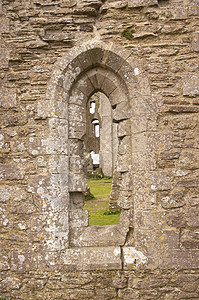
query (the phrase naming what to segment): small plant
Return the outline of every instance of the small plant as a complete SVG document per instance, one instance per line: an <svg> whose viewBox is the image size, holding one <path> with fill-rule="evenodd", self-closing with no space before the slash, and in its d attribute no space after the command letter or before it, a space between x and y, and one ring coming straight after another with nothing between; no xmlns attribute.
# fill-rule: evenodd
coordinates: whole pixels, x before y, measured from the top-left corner
<svg viewBox="0 0 199 300"><path fill-rule="evenodd" d="M116 211L110 211L108 210L104 212L104 215L117 215L121 213L122 212L118 210Z"/></svg>
<svg viewBox="0 0 199 300"><path fill-rule="evenodd" d="M85 196L85 200L90 200L95 198L95 197L91 192ZM0 298L0 300L1 300L1 299Z"/></svg>
<svg viewBox="0 0 199 300"><path fill-rule="evenodd" d="M124 29L121 35L127 39L130 40L134 39L133 38L133 33L136 31L133 29Z"/></svg>

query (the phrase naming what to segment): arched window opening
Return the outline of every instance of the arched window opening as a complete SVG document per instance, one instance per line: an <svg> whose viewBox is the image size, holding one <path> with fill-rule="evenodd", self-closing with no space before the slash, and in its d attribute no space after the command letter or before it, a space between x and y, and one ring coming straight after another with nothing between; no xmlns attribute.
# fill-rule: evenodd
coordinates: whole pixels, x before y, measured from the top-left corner
<svg viewBox="0 0 199 300"><path fill-rule="evenodd" d="M94 126L94 134L97 139L100 135L100 131L99 120L96 120L96 119L92 121L92 123Z"/></svg>
<svg viewBox="0 0 199 300"><path fill-rule="evenodd" d="M95 101L90 101L90 113L93 114L95 113Z"/></svg>
<svg viewBox="0 0 199 300"><path fill-rule="evenodd" d="M102 225L119 224L119 212L112 215L110 215L109 209L109 205L112 183L113 169L115 165L114 161L115 161L117 154L117 124L113 123L112 110L111 104L107 96L100 92L97 92L91 96L87 103L86 114L86 123L85 152L85 160L87 172L88 184L90 190L86 198L84 209L89 210L89 225Z"/></svg>

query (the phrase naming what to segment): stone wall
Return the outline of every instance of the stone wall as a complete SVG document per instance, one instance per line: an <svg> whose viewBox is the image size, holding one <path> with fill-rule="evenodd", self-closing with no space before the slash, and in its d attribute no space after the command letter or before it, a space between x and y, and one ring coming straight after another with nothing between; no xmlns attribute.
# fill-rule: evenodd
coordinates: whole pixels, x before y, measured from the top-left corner
<svg viewBox="0 0 199 300"><path fill-rule="evenodd" d="M34 0L24 1L1 0L0 5L0 89L1 123L0 143L1 147L1 228L0 297L12 299L199 299L199 149L198 97L199 93L198 58L199 46L198 19L199 5L197 0L130 0L126 1L74 0ZM100 91L107 96L112 106L113 121L117 126L117 133L113 136L118 147L110 205L121 207L121 223L113 226L88 226L88 213L82 210L87 185L85 176L83 143L86 130L86 103L93 94Z"/></svg>

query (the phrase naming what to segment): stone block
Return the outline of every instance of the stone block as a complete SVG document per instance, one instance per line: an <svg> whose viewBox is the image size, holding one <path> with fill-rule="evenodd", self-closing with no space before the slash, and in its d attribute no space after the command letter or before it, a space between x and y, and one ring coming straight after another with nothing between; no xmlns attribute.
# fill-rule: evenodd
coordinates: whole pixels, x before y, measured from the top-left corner
<svg viewBox="0 0 199 300"><path fill-rule="evenodd" d="M120 219L120 224L126 227L126 228L131 227L133 228L134 224L134 213L133 209L130 209L126 210L124 208L121 212ZM133 241L133 236L132 238L132 243Z"/></svg>
<svg viewBox="0 0 199 300"><path fill-rule="evenodd" d="M182 188L174 188L169 195L163 196L159 198L159 200L161 204L161 206L165 209L173 208L177 208L181 207L185 205L185 190Z"/></svg>
<svg viewBox="0 0 199 300"><path fill-rule="evenodd" d="M70 157L69 160L69 164L70 172L79 173L79 172L83 172L84 170L84 159L79 156L72 156L74 157Z"/></svg>
<svg viewBox="0 0 199 300"><path fill-rule="evenodd" d="M156 155L155 151L151 152L146 152L148 151L143 152L141 151L132 154L132 168L133 172L147 170L145 171L154 170L156 169Z"/></svg>
<svg viewBox="0 0 199 300"><path fill-rule="evenodd" d="M0 168L0 176L1 180L20 180L24 178L24 174L22 170L21 171L19 165L17 168L16 164L2 164Z"/></svg>
<svg viewBox="0 0 199 300"><path fill-rule="evenodd" d="M84 151L83 146L84 148L83 142L82 140L74 139L70 139L69 142L69 152L70 156L74 156L72 155L77 156L75 155L80 156L83 158Z"/></svg>
<svg viewBox="0 0 199 300"><path fill-rule="evenodd" d="M199 52L199 32L197 32L193 34L192 45L193 50L197 52Z"/></svg>
<svg viewBox="0 0 199 300"><path fill-rule="evenodd" d="M71 210L69 214L69 218L70 226L77 228L77 227L81 227L84 226L82 227L88 226L88 211L87 211L80 209L74 209L76 210Z"/></svg>
<svg viewBox="0 0 199 300"><path fill-rule="evenodd" d="M118 291L118 295L120 299L127 300L136 300L140 299L140 294L139 290L137 290L130 288L125 288L123 289L119 289Z"/></svg>
<svg viewBox="0 0 199 300"><path fill-rule="evenodd" d="M128 62L129 61L125 61L124 64L123 63L121 67L118 72L118 73L121 77L123 81L127 84L128 88L132 87L131 86L131 84L133 84L137 83L137 81L135 77L133 72L133 68L131 66ZM132 91L133 93L133 90Z"/></svg>
<svg viewBox="0 0 199 300"><path fill-rule="evenodd" d="M110 299L111 296L112 298L113 300L115 296L116 298L117 294L116 289L112 287L108 287L104 288L96 287L96 292L98 296L96 296L100 298L98 299Z"/></svg>
<svg viewBox="0 0 199 300"><path fill-rule="evenodd" d="M157 120L156 115L155 113L149 114L148 113L140 116L141 115L137 115L137 114L140 111L136 112L136 116L136 117L133 116L131 120L131 123L132 133L137 134L137 133L141 133L145 131L156 131L157 129Z"/></svg>
<svg viewBox="0 0 199 300"><path fill-rule="evenodd" d="M0 19L0 32L3 33L9 33L10 28L9 24L10 26L10 22L8 17L6 16L1 16ZM0 5L1 6L1 3ZM1 8L0 9L1 11Z"/></svg>
<svg viewBox="0 0 199 300"><path fill-rule="evenodd" d="M57 30L48 30L44 33L46 34L41 38L45 41L50 42L64 42L71 43L73 38L73 36L72 35L68 33L63 31L61 32L60 32Z"/></svg>
<svg viewBox="0 0 199 300"><path fill-rule="evenodd" d="M177 8L176 6L173 12L173 14L171 18L171 19L176 20L186 20L188 16L187 12L188 12L186 7L184 6L180 6L180 4Z"/></svg>
<svg viewBox="0 0 199 300"><path fill-rule="evenodd" d="M118 155L116 168L117 172L129 172L127 171L131 170L131 157L129 153L122 155Z"/></svg>
<svg viewBox="0 0 199 300"><path fill-rule="evenodd" d="M123 102L124 100L127 101L128 101L124 91L122 87L120 86L118 87L110 94L109 98L112 106L114 107L114 106L119 104Z"/></svg>
<svg viewBox="0 0 199 300"><path fill-rule="evenodd" d="M83 140L86 130L86 123L83 122L78 120L74 120L76 121L72 121L70 122L69 131L69 139L76 139Z"/></svg>
<svg viewBox="0 0 199 300"><path fill-rule="evenodd" d="M71 192L69 193L70 199L70 209L73 210L74 210L74 215L76 211L77 215L78 214L80 209L82 209L84 204L85 198L84 194L81 192Z"/></svg>
<svg viewBox="0 0 199 300"><path fill-rule="evenodd" d="M165 257L165 262L166 266L169 266L176 269L176 270L185 269L197 269L197 265L196 263L199 259L199 250L191 250L193 251L188 250L186 251L184 250L177 249L175 250L168 251L166 256Z"/></svg>
<svg viewBox="0 0 199 300"><path fill-rule="evenodd" d="M181 151L178 163L178 167L184 169L192 170L197 169L199 169L199 150L193 149L189 150L183 150Z"/></svg>
<svg viewBox="0 0 199 300"><path fill-rule="evenodd" d="M83 69L84 69L84 70L89 68L93 63L89 54L89 51L84 51L86 52L82 53L79 55L77 57L81 64Z"/></svg>
<svg viewBox="0 0 199 300"><path fill-rule="evenodd" d="M144 120L150 118L150 116L153 121L155 114L161 111L162 104L162 100L160 95L157 99L154 95L153 98L150 94L145 96L145 93L141 93L142 96L132 97L132 95L130 101L131 103L132 115L139 119L141 121L144 117Z"/></svg>
<svg viewBox="0 0 199 300"><path fill-rule="evenodd" d="M118 137L130 136L131 132L131 127L130 120L126 120L119 122L118 127L118 132L117 130Z"/></svg>
<svg viewBox="0 0 199 300"><path fill-rule="evenodd" d="M180 187L189 188L199 187L199 179L195 178L191 178L193 179L188 179L180 180L176 183L176 187Z"/></svg>
<svg viewBox="0 0 199 300"><path fill-rule="evenodd" d="M16 107L17 103L16 93L16 89L14 88L4 88L0 86L0 106L4 108L11 108Z"/></svg>
<svg viewBox="0 0 199 300"><path fill-rule="evenodd" d="M197 229L193 230L186 229L182 229L182 230L180 238L180 242L182 246L186 249L199 249L199 233Z"/></svg>
<svg viewBox="0 0 199 300"><path fill-rule="evenodd" d="M37 158L37 162L38 166L44 167L48 167L51 173L57 174L58 173L67 173L69 169L69 157L66 155L57 155L51 154L50 157L46 156L40 156Z"/></svg>
<svg viewBox="0 0 199 300"><path fill-rule="evenodd" d="M133 185L132 174L129 172L125 172L121 174L120 188L124 191L124 190L128 191L132 190Z"/></svg>
<svg viewBox="0 0 199 300"><path fill-rule="evenodd" d="M121 121L127 119L130 117L130 110L129 103L127 102L122 102L118 104L117 104L116 108L113 111L113 120L118 121L116 122Z"/></svg>
<svg viewBox="0 0 199 300"><path fill-rule="evenodd" d="M124 191L120 190L118 200L117 199L117 204L120 208L125 209L132 209L134 206L134 200L131 194L131 191Z"/></svg>
<svg viewBox="0 0 199 300"><path fill-rule="evenodd" d="M123 137L123 138L119 140L118 153L120 155L126 155L124 154L129 155L131 152L130 137L131 136L127 136Z"/></svg>
<svg viewBox="0 0 199 300"><path fill-rule="evenodd" d="M10 252L6 250L1 249L0 258L1 263L0 264L0 269L1 273L3 271L9 270L10 268Z"/></svg>
<svg viewBox="0 0 199 300"><path fill-rule="evenodd" d="M8 50L5 48L1 48L0 51L0 69L7 69L8 67L8 58L9 58L8 54Z"/></svg>
<svg viewBox="0 0 199 300"><path fill-rule="evenodd" d="M69 178L69 191L74 192L85 192L87 189L87 181L85 177L85 174L83 173L78 174L76 173L71 173L70 171Z"/></svg>
<svg viewBox="0 0 199 300"><path fill-rule="evenodd" d="M15 271L22 272L28 272L29 270L37 268L37 253L29 251L26 251L29 249L25 249L27 250L24 252L13 251L11 258L11 270L17 272Z"/></svg>
<svg viewBox="0 0 199 300"><path fill-rule="evenodd" d="M197 207L190 207L187 209L186 216L188 226L193 227L199 227L199 210L197 209L195 208Z"/></svg>
<svg viewBox="0 0 199 300"><path fill-rule="evenodd" d="M87 96L82 92L76 88L73 88L71 95L69 99L69 105L73 104L78 105L82 107L85 107L86 106Z"/></svg>
<svg viewBox="0 0 199 300"><path fill-rule="evenodd" d="M132 247L123 247L123 253L124 265L124 269L127 270L137 268L146 264L148 260L146 256L140 251L136 250L136 248Z"/></svg>
<svg viewBox="0 0 199 300"><path fill-rule="evenodd" d="M194 97L199 95L199 76L195 75L185 75L182 77L183 87L183 95L185 96Z"/></svg>
<svg viewBox="0 0 199 300"><path fill-rule="evenodd" d="M117 87L115 84L111 79L107 78L103 81L101 88L102 90L107 96L108 97Z"/></svg>
<svg viewBox="0 0 199 300"><path fill-rule="evenodd" d="M146 6L147 2L146 0L129 0L128 3L128 7L131 8L141 7Z"/></svg>
<svg viewBox="0 0 199 300"><path fill-rule="evenodd" d="M80 79L77 84L76 86L77 88L78 89L84 94L89 97L93 92L94 91L94 87L93 86L88 78L89 77L85 77L81 79Z"/></svg>
<svg viewBox="0 0 199 300"><path fill-rule="evenodd" d="M82 228L83 229L78 230L76 229L72 230L71 235L71 245L74 247L94 247L115 246L121 246L124 244L128 228L123 226L119 224L115 225L97 226L94 225Z"/></svg>
<svg viewBox="0 0 199 300"><path fill-rule="evenodd" d="M172 227L179 228L185 228L186 226L186 215L184 214L182 209L175 209L174 211L172 210L166 214L165 218L168 225Z"/></svg>
<svg viewBox="0 0 199 300"><path fill-rule="evenodd" d="M121 252L120 247L83 247L81 248L74 248L68 249L61 254L60 261L62 268L66 269L77 270L112 270L112 269L116 270L120 270L121 268Z"/></svg>
<svg viewBox="0 0 199 300"><path fill-rule="evenodd" d="M22 285L22 281L18 278L13 276L8 276L8 277L2 280L1 283L1 290L5 292L7 291L11 292L9 291L13 289L15 290L19 290L20 289Z"/></svg>
<svg viewBox="0 0 199 300"><path fill-rule="evenodd" d="M105 50L101 48L92 48L94 49L90 49L88 52L92 62L93 67L94 66L103 65L104 61L103 61Z"/></svg>
<svg viewBox="0 0 199 300"><path fill-rule="evenodd" d="M119 56L113 52L109 50L108 55L105 62L107 66L108 66L116 72L117 72L125 61L121 56Z"/></svg>

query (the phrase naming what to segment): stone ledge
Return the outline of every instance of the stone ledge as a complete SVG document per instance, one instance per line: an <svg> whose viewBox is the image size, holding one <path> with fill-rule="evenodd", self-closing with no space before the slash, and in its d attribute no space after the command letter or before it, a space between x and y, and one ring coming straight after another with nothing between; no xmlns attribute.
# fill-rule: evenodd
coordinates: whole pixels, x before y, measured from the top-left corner
<svg viewBox="0 0 199 300"><path fill-rule="evenodd" d="M127 232L128 232L129 228L124 226L120 224L115 224L117 225L95 226L95 225L79 228L78 227L71 229L70 236L71 247L110 247L123 246L125 242Z"/></svg>
<svg viewBox="0 0 199 300"><path fill-rule="evenodd" d="M61 254L60 258L60 262L64 269L75 270L118 270L122 269L121 256L121 251L120 247L83 247L81 248L74 248L68 249Z"/></svg>

